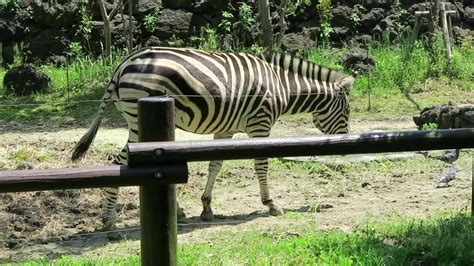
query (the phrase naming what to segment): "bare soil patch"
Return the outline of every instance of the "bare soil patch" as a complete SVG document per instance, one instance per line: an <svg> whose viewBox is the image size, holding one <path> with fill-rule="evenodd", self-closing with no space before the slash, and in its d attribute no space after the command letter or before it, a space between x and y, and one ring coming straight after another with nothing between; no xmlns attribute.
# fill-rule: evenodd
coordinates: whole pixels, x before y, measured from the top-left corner
<svg viewBox="0 0 474 266"><path fill-rule="evenodd" d="M257 181L254 177L252 161L235 161L225 164L216 184L212 203L216 221L212 223L203 223L198 218L201 211L200 198L206 181L207 163L192 163L189 184L178 187L179 201L190 219L190 223L179 227L179 242L209 242L222 230L246 231L256 229L269 232L276 226L287 227L289 232L304 230L305 226L326 229L337 228L350 231L368 219L384 219L391 216L412 217L424 217L436 211L458 211L471 205L472 152L464 151L457 163L458 175L449 187L437 188L436 179L447 165L437 160L416 158L405 161L354 164L346 166L326 166L319 164L285 162L275 159L270 162L269 179L273 198L287 211L283 217L270 217L260 201ZM118 209L120 221L118 225L125 237L125 241L111 243L105 234L100 232L101 193L100 189L93 189L0 194L0 262L15 261L41 257L55 258L64 254L79 256L100 256L104 254L136 255L139 250L139 222L138 189L131 187L121 188ZM109 164L107 158L118 151L126 140L126 129L101 128L93 146L84 160L79 163L69 162L70 149L86 130L81 128L42 132L25 129L10 134L5 130L0 135L0 170L15 169L77 167ZM356 132L365 132L377 130L415 130L415 126L410 117L396 119L370 120L354 120L351 129ZM285 120L277 124L273 131L273 136L311 135L319 133L311 124L310 120L303 117L301 119ZM201 136L179 132L177 139L210 138L212 136Z"/></svg>

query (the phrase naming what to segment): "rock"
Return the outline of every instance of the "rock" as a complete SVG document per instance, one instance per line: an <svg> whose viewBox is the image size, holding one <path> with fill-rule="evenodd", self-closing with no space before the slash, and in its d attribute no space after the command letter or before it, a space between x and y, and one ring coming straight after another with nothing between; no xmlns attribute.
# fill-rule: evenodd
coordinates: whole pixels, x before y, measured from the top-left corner
<svg viewBox="0 0 474 266"><path fill-rule="evenodd" d="M2 56L3 62L1 62L5 65L8 64L10 65L14 63L14 57L15 55L14 50L14 46L12 42L11 44L2 46L2 52L1 50Z"/></svg>
<svg viewBox="0 0 474 266"><path fill-rule="evenodd" d="M193 1L191 0L162 0L162 5L164 8L177 9L191 9L193 5Z"/></svg>
<svg viewBox="0 0 474 266"><path fill-rule="evenodd" d="M134 0L133 3L133 9L132 11L134 15L143 16L153 11L161 6L161 1L159 0ZM125 10L128 10L127 6ZM126 11L127 13L128 15L128 11Z"/></svg>
<svg viewBox="0 0 474 266"><path fill-rule="evenodd" d="M366 28L372 28L380 22L385 17L385 13L384 9L380 8L372 8L367 14L363 14L361 18L361 25Z"/></svg>
<svg viewBox="0 0 474 266"><path fill-rule="evenodd" d="M315 41L316 43L319 37L320 39L321 33L321 28L319 27L306 27L302 29L302 34L310 39Z"/></svg>
<svg viewBox="0 0 474 266"><path fill-rule="evenodd" d="M366 0L362 3L364 3L364 6L369 7L378 7L389 8L394 2L394 0Z"/></svg>
<svg viewBox="0 0 474 266"><path fill-rule="evenodd" d="M68 36L63 30L51 28L40 32L37 36L29 40L25 41L24 51L26 59L26 62L34 62L37 60L44 62L56 62L61 61L65 62L65 56L69 47L70 41Z"/></svg>
<svg viewBox="0 0 474 266"><path fill-rule="evenodd" d="M474 35L474 31L473 31L469 29L464 29L457 26L453 26L453 34L456 41L460 41L465 39L470 38L472 39Z"/></svg>
<svg viewBox="0 0 474 266"><path fill-rule="evenodd" d="M354 48L365 47L371 44L372 42L372 36L371 36L367 34L364 34L360 35L356 35L352 37L349 41L349 45Z"/></svg>
<svg viewBox="0 0 474 266"><path fill-rule="evenodd" d="M12 8L8 5L0 5L0 42L6 43L15 42L20 42L24 39L25 27L29 25L27 25L27 20L31 19L31 15L25 10L21 9L16 9Z"/></svg>
<svg viewBox="0 0 474 266"><path fill-rule="evenodd" d="M33 93L46 92L49 88L50 78L45 74L35 67L30 65L22 65L24 66L15 67L6 72L4 78L3 83L6 93L13 93L17 95L29 95Z"/></svg>
<svg viewBox="0 0 474 266"><path fill-rule="evenodd" d="M465 21L471 24L474 24L474 5L470 5L472 6L466 6L464 10L464 21Z"/></svg>
<svg viewBox="0 0 474 266"><path fill-rule="evenodd" d="M40 26L42 28L67 28L72 26L78 23L81 19L79 10L79 6L82 0L69 0L63 2L59 1L51 7L48 3L43 3L40 1L36 1L30 5L36 26Z"/></svg>
<svg viewBox="0 0 474 266"><path fill-rule="evenodd" d="M283 36L282 49L290 53L294 53L298 51L307 51L314 46L315 42L306 36L305 36L301 34L294 33L290 33Z"/></svg>
<svg viewBox="0 0 474 266"><path fill-rule="evenodd" d="M344 66L345 69L350 72L355 76L368 73L372 71L374 67L376 62L373 56L369 55L365 52L359 51L351 51L345 55L340 59L340 63Z"/></svg>
<svg viewBox="0 0 474 266"><path fill-rule="evenodd" d="M166 40L161 40L161 39L155 36L150 36L145 42L145 46L149 47L154 46L166 46L167 44L168 43L164 41Z"/></svg>
<svg viewBox="0 0 474 266"><path fill-rule="evenodd" d="M347 27L335 27L334 26L333 31L330 35L330 39L337 42L344 41L351 35L352 31Z"/></svg>
<svg viewBox="0 0 474 266"><path fill-rule="evenodd" d="M214 11L220 11L224 10L227 6L229 2L228 0L201 0L199 1L195 1L193 11L193 13L208 13Z"/></svg>
<svg viewBox="0 0 474 266"><path fill-rule="evenodd" d="M112 19L111 24L111 29L113 44L114 46L123 47L127 47L129 36L128 37L129 29L129 15L124 15L122 20L122 15L119 14ZM133 44L138 44L138 37L140 34L140 30L138 27L138 23L132 15ZM125 32L123 31L125 27Z"/></svg>
<svg viewBox="0 0 474 266"><path fill-rule="evenodd" d="M347 6L338 6L332 9L332 17L331 26L336 27L351 27L353 24L353 20L352 22L351 16L353 12L353 9Z"/></svg>
<svg viewBox="0 0 474 266"><path fill-rule="evenodd" d="M156 29L153 34L154 35L161 39L168 39L173 36L180 38L186 38L190 37L193 33L191 25L191 22L193 14L182 10L163 9L157 19L156 25Z"/></svg>
<svg viewBox="0 0 474 266"><path fill-rule="evenodd" d="M422 110L419 116L414 116L413 119L418 128L422 129L425 124L433 123L437 124L439 129L460 128L469 128L474 127L474 104L465 104L457 105L450 103L451 104L439 105L430 107Z"/></svg>

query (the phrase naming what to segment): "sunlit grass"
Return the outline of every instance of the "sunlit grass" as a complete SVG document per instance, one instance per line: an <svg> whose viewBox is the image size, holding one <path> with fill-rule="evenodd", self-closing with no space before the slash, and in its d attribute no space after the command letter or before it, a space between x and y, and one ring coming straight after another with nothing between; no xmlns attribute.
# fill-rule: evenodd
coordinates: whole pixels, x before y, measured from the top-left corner
<svg viewBox="0 0 474 266"><path fill-rule="evenodd" d="M459 213L437 215L436 217L423 220L415 219L404 220L394 219L383 222L368 221L361 224L352 232L346 232L339 230L322 231L310 227L298 232L280 226L262 231L237 232L228 230L223 230L216 234L211 243L179 244L178 257L178 265L471 265L474 261L474 223L468 212ZM46 259L27 262L24 265L140 265L140 259L138 255L121 257L117 256L110 257L106 255L99 258L74 258L66 256L52 262Z"/></svg>
<svg viewBox="0 0 474 266"><path fill-rule="evenodd" d="M472 95L474 88L474 47L467 45L456 47L453 52L453 63L448 67L440 66L435 77L429 77L433 70L428 59L428 51L422 43L417 43L409 57L404 57L404 47L400 45L396 46L381 45L370 47L369 52L376 60L376 66L371 74L358 76L351 92L352 113L354 117L392 117L412 115L418 113L417 105L421 108L436 104L446 103L450 101L457 103L472 103ZM0 122L6 123L13 121L24 123L35 123L43 121L56 124L87 125L97 110L98 102L82 102L92 100L99 100L110 77L117 66L126 55L118 50L109 64L102 59L93 59L86 56L71 60L68 66L59 67L50 65L45 65L40 67L51 79L51 89L49 93L20 97L3 94L3 78L5 70L0 67L0 104L14 104L37 103L41 106L0 107ZM338 59L348 51L347 47L342 49L328 48L315 48L305 55L310 60L324 66L335 68L340 71L344 71ZM116 124L121 120L116 112L112 112L111 124ZM79 102L78 104L65 104L69 102ZM407 100L407 94L411 99Z"/></svg>

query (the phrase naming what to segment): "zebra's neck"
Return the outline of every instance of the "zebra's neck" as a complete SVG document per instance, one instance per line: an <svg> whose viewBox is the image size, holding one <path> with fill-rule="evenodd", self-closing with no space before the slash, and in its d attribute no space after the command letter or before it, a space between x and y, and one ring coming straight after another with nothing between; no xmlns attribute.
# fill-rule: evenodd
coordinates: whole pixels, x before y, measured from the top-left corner
<svg viewBox="0 0 474 266"><path fill-rule="evenodd" d="M275 71L279 77L288 95L288 105L282 114L313 113L321 106L334 99L337 94L334 83L343 79L344 75L336 70L324 67L288 54L278 53L267 54L264 59L273 66Z"/></svg>

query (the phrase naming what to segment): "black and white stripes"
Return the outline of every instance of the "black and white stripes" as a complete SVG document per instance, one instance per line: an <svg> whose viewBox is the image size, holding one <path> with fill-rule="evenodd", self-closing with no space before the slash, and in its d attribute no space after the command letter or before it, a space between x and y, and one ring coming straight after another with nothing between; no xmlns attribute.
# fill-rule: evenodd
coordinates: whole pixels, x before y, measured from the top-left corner
<svg viewBox="0 0 474 266"><path fill-rule="evenodd" d="M108 86L97 116L91 128L76 146L73 152L73 159L78 159L87 151L98 129L107 103L112 100L127 122L129 130L129 142L137 142L137 99L145 97L167 95L175 99L176 111L176 126L186 131L203 134L215 134L215 138L231 138L234 133L245 132L251 137L267 137L277 119L283 114L312 113L315 125L324 133L332 134L348 132L349 122L349 109L348 94L354 79L338 72L290 55L275 53L262 58L242 53L207 52L190 49L153 47L141 50L129 56L116 70ZM258 159L255 166L260 186L262 202L269 207L272 215L282 214L282 209L274 203L270 196L267 181L267 159ZM210 162L209 175L205 191L202 197L204 211L201 216L205 221L213 218L211 207L212 189L216 177L223 162ZM107 199L105 214L106 227L115 224L115 206L117 189L107 189L106 193ZM126 164L126 149L122 151L114 161L119 164Z"/></svg>

